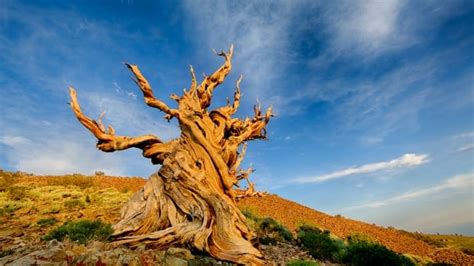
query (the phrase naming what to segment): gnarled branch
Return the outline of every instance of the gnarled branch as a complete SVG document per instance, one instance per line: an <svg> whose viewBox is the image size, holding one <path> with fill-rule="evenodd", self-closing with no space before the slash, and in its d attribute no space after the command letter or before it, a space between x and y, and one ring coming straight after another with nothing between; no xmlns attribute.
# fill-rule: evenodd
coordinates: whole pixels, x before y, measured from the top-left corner
<svg viewBox="0 0 474 266"><path fill-rule="evenodd" d="M215 88L222 83L231 70L232 66L231 61L233 53L233 46L232 44L228 52L222 51L216 54L225 58L225 63L217 70L212 74L210 76L206 76L202 82L197 89L198 94L201 104L201 108L204 109L210 105L211 101L212 93Z"/></svg>
<svg viewBox="0 0 474 266"><path fill-rule="evenodd" d="M152 89L149 83L146 79L142 74L137 65L127 64L126 65L132 72L136 78L135 82L143 93L145 102L149 106L157 108L167 114L167 118L168 120L179 115L178 111L169 107L165 103L158 99L154 97Z"/></svg>
<svg viewBox="0 0 474 266"><path fill-rule="evenodd" d="M162 141L153 135L146 135L137 137L119 136L115 136L113 128L111 126L106 130L101 121L103 114L99 117L98 122L88 117L82 113L79 103L77 99L77 94L73 87L69 87L71 100L70 104L72 109L80 123L84 125L98 140L97 147L101 150L106 152L110 152L127 149L133 147L144 149L149 146L155 144L162 143Z"/></svg>

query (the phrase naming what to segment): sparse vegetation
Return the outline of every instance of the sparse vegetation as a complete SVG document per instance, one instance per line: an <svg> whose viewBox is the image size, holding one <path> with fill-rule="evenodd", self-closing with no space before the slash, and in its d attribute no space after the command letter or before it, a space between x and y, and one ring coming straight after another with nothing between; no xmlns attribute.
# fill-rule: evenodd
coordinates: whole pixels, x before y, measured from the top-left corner
<svg viewBox="0 0 474 266"><path fill-rule="evenodd" d="M335 262L339 261L344 254L344 242L341 240L331 238L329 231L323 231L315 227L307 225L304 225L299 227L297 235L299 241L308 251L314 258L324 260L329 260Z"/></svg>
<svg viewBox="0 0 474 266"><path fill-rule="evenodd" d="M268 217L262 219L258 222L259 234L262 235L260 240L262 244L266 244L286 241L289 242L293 240L293 235L286 227L282 225L272 218Z"/></svg>
<svg viewBox="0 0 474 266"><path fill-rule="evenodd" d="M402 231L404 232L411 235L411 236L428 244L437 247L442 248L447 246L447 245L444 239L439 238L435 238L431 237L428 235L417 232L411 233L413 232Z"/></svg>
<svg viewBox="0 0 474 266"><path fill-rule="evenodd" d="M5 191L11 186L17 183L18 179L21 174L20 172L10 172L0 169L0 192Z"/></svg>
<svg viewBox="0 0 474 266"><path fill-rule="evenodd" d="M287 266L318 266L318 263L317 263L313 261L296 260L293 260L289 262L288 261Z"/></svg>
<svg viewBox="0 0 474 266"><path fill-rule="evenodd" d="M64 203L64 207L66 207L68 209L80 208L84 208L85 206L84 202L78 199L72 199L70 200L66 200Z"/></svg>
<svg viewBox="0 0 474 266"><path fill-rule="evenodd" d="M0 208L0 216L8 215L12 213L21 208L22 207L16 204L8 204Z"/></svg>
<svg viewBox="0 0 474 266"><path fill-rule="evenodd" d="M55 239L59 241L63 240L67 237L72 241L77 242L83 244L87 244L91 240L107 241L112 236L113 230L110 224L106 224L99 220L92 221L88 220L81 220L77 221L69 221L60 226L47 234L43 239L46 240L50 240Z"/></svg>
<svg viewBox="0 0 474 266"><path fill-rule="evenodd" d="M373 238L368 235L359 233L355 233L347 237L348 242L350 243L354 243L363 242L372 243L376 244L378 242L373 239Z"/></svg>
<svg viewBox="0 0 474 266"><path fill-rule="evenodd" d="M82 189L88 188L94 186L95 184L94 179L93 177L75 173L76 174L60 176L49 177L47 180L48 185L55 186L77 186Z"/></svg>
<svg viewBox="0 0 474 266"><path fill-rule="evenodd" d="M253 211L247 209L242 211L248 220L250 224L254 229L257 233L258 238L260 243L265 245L274 244L278 242L289 242L293 241L294 237L290 230L272 218L270 217L266 217L262 218L257 216Z"/></svg>
<svg viewBox="0 0 474 266"><path fill-rule="evenodd" d="M19 186L11 186L7 188L8 196L9 199L15 201L19 201L24 199L28 197L29 195L29 190L27 187Z"/></svg>
<svg viewBox="0 0 474 266"><path fill-rule="evenodd" d="M53 225L57 223L59 221L56 218L52 217L48 218L41 219L37 221L37 225L41 227L45 227Z"/></svg>

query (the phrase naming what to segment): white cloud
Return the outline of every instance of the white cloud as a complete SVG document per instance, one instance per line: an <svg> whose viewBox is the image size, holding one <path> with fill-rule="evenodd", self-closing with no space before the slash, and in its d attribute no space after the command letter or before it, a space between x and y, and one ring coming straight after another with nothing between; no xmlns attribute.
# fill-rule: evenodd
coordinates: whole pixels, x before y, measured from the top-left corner
<svg viewBox="0 0 474 266"><path fill-rule="evenodd" d="M347 168L331 173L317 176L297 178L292 180L292 182L301 183L317 183L324 182L329 180L341 178L346 176L371 173L375 172L384 171L415 166L417 166L428 162L428 155L424 154L417 154L407 153L400 157L392 160L374 163L367 164L360 166Z"/></svg>
<svg viewBox="0 0 474 266"><path fill-rule="evenodd" d="M96 170L102 170L109 174L122 175L126 173L124 167L122 156L110 156L110 154L104 154L96 150L93 140L81 142L86 144L80 146L79 135L72 132L64 137L59 134L50 134L48 138L32 139L31 140L21 137L2 136L2 140L8 140L8 152L6 152L6 157L10 165L16 169L37 174L54 174L83 173L90 174Z"/></svg>
<svg viewBox="0 0 474 266"><path fill-rule="evenodd" d="M402 47L408 44L409 40L409 36L403 30L399 21L401 11L404 5L404 1L394 0L382 1L370 0L368 1L348 1L338 5L336 9L326 15L328 27L332 30L333 38L332 42L335 49L344 50L366 54Z"/></svg>
<svg viewBox="0 0 474 266"><path fill-rule="evenodd" d="M390 198L374 202L347 208L347 210L359 209L364 208L376 208L388 205L411 200L422 197L426 197L431 195L436 194L449 189L465 189L467 188L472 190L474 185L474 173L466 173L449 178L440 184L435 186L430 187L407 192Z"/></svg>
<svg viewBox="0 0 474 266"><path fill-rule="evenodd" d="M13 147L17 145L26 144L30 142L30 140L21 136L14 136L6 135L0 137L0 143L4 144L5 145Z"/></svg>

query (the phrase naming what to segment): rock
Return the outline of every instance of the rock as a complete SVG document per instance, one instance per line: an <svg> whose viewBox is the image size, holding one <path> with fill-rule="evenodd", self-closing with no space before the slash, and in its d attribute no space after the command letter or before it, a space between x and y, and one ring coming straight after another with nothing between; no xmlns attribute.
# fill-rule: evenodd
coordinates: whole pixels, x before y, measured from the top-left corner
<svg viewBox="0 0 474 266"><path fill-rule="evenodd" d="M188 249L172 247L167 250L166 253L167 256L172 256L180 258L187 260L191 260L195 258Z"/></svg>
<svg viewBox="0 0 474 266"><path fill-rule="evenodd" d="M55 239L48 241L46 245L46 246L48 249L57 248L64 248L64 244L60 242Z"/></svg>
<svg viewBox="0 0 474 266"><path fill-rule="evenodd" d="M62 248L58 247L52 247L52 248L45 250L36 251L29 254L8 264L9 265L45 265L43 264L52 265L67 265L66 258L67 254ZM60 246L55 243L52 244Z"/></svg>

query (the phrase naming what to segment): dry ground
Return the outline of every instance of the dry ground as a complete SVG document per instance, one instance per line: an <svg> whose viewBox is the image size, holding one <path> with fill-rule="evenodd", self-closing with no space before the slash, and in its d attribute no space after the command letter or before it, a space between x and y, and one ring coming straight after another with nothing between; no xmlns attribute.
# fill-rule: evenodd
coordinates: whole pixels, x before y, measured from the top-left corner
<svg viewBox="0 0 474 266"><path fill-rule="evenodd" d="M83 218L92 219L98 218L110 223L118 222L121 206L129 199L132 194L143 186L146 180L139 178L112 177L104 176L86 177L78 175L60 176L29 176L21 175L15 181L15 187L21 187L15 191L0 191L0 246L7 247L21 239L31 244L40 243L43 235L56 226L67 220L71 220ZM339 216L331 216L274 195L267 195L262 197L254 197L241 200L238 204L240 208L250 210L260 216L269 216L279 221L293 231L302 223L311 224L330 231L334 235L343 239L354 233L360 233L366 235L397 252L413 255L420 258L430 259L436 262L444 262L459 265L474 265L474 257L458 250L474 246L474 237L427 235L422 235L432 239L440 239L448 244L444 248L440 248L421 240L410 233L357 221ZM39 225L38 221L54 217L58 222L54 225Z"/></svg>

